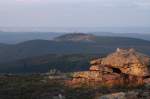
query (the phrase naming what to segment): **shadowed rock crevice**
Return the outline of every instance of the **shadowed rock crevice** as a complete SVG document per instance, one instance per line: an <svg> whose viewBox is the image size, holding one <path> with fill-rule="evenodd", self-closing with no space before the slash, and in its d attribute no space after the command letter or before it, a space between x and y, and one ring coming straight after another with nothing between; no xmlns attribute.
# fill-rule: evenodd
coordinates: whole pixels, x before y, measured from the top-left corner
<svg viewBox="0 0 150 99"><path fill-rule="evenodd" d="M120 69L116 68L112 68L113 72L116 73L121 74L122 73Z"/></svg>

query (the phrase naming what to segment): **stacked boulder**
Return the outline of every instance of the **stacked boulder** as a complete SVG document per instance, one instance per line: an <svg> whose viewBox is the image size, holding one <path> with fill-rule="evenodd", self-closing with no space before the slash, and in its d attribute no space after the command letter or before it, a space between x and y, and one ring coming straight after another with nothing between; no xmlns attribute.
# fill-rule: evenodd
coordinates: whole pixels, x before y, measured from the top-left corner
<svg viewBox="0 0 150 99"><path fill-rule="evenodd" d="M104 58L97 59L90 62L91 66L89 70L90 71L78 72L74 73L72 83L78 83L87 82L89 83L94 82L107 84L113 86L111 85L126 84L131 84L135 85L140 84L149 83L150 75L150 57L141 53L138 52L133 49L122 49L118 48L115 52L111 54Z"/></svg>

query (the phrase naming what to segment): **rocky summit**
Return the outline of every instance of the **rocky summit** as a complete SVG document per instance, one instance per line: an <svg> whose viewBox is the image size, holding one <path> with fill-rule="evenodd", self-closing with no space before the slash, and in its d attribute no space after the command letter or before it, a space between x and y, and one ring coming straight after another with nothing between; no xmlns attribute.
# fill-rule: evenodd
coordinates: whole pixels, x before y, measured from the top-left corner
<svg viewBox="0 0 150 99"><path fill-rule="evenodd" d="M95 35L91 34L77 33L73 33L71 34L66 34L55 38L54 40L57 41L68 41L71 42L69 41L76 42L95 42L95 41L97 38Z"/></svg>
<svg viewBox="0 0 150 99"><path fill-rule="evenodd" d="M73 75L73 79L69 82L72 84L86 83L90 84L94 82L95 83L102 84L106 84L111 86L116 85L140 85L146 83L150 83L150 57L141 53L138 52L134 49L123 49L117 48L117 49L114 53L110 54L104 58L101 58L93 60L90 62L91 66L88 71L76 72Z"/></svg>

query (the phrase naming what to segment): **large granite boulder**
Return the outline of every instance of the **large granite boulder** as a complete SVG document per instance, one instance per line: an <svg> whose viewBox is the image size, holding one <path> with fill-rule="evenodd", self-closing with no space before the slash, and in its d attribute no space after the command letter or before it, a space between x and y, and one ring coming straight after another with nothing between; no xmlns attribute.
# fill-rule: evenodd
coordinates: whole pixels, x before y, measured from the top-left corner
<svg viewBox="0 0 150 99"><path fill-rule="evenodd" d="M73 83L88 82L96 82L94 81L107 84L111 86L118 85L131 85L135 86L138 85L142 85L145 83L149 83L150 81L150 59L148 56L138 52L133 49L120 49L118 48L115 52L111 54L104 58L101 58L93 60L90 62L91 66L89 69L89 71L75 72L73 75Z"/></svg>
<svg viewBox="0 0 150 99"><path fill-rule="evenodd" d="M138 52L133 49L119 49L118 47L117 51L109 55L105 58L103 58L100 60L99 58L99 62L96 62L99 63L100 62L101 65L109 66L111 67L120 69L122 73L129 74L129 75L142 76L146 76L150 75L150 57L148 57L148 56Z"/></svg>

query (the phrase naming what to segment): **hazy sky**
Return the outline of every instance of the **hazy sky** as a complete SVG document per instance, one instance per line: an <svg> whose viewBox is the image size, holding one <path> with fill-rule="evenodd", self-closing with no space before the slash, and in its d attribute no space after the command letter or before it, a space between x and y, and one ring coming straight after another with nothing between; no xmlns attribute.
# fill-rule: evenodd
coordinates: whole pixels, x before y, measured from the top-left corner
<svg viewBox="0 0 150 99"><path fill-rule="evenodd" d="M135 26L142 27L149 27L150 25L150 0L0 0L0 27L4 26L15 27L119 27L137 27Z"/></svg>

